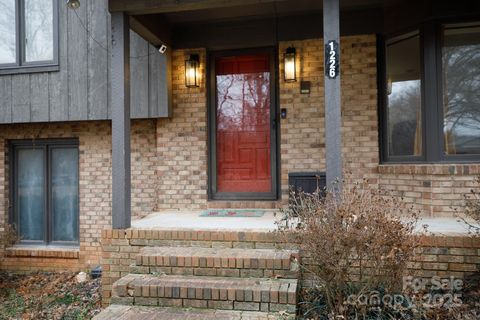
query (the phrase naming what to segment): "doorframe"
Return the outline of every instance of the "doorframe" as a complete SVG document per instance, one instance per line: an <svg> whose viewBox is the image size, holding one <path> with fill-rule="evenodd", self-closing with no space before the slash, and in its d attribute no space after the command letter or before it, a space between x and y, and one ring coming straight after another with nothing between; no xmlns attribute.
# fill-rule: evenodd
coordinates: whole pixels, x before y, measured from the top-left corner
<svg viewBox="0 0 480 320"><path fill-rule="evenodd" d="M277 54L279 50L275 47L263 47L256 48L225 50L208 52L207 67L207 122L208 174L208 200L226 200L233 201L237 200L274 201L279 199L280 189L280 129L278 95L278 59ZM216 80L215 59L221 57L255 54L269 54L270 60L270 164L272 192L217 192L217 168L216 145L216 107L217 103L216 90Z"/></svg>

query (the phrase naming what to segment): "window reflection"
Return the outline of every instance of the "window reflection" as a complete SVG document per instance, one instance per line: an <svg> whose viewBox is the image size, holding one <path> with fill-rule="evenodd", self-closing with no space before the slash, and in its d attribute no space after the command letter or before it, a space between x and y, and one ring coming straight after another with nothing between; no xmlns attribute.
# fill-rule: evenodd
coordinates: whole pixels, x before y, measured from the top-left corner
<svg viewBox="0 0 480 320"><path fill-rule="evenodd" d="M78 238L78 156L78 148L54 148L51 152L51 203L53 223L52 230L52 241L76 241Z"/></svg>
<svg viewBox="0 0 480 320"><path fill-rule="evenodd" d="M443 30L443 45L442 52L443 74L444 126L445 144L446 154L480 154L480 25L478 24L446 26Z"/></svg>
<svg viewBox="0 0 480 320"><path fill-rule="evenodd" d="M417 156L422 154L421 101L421 83L420 60L420 46L418 33L413 33L387 42L386 53L387 75L387 114L388 144L389 156Z"/></svg>
<svg viewBox="0 0 480 320"><path fill-rule="evenodd" d="M270 152L270 67L268 55L260 54L219 58L216 62L217 105L216 110L216 131L217 143L216 147L217 159L217 192L272 192Z"/></svg>
<svg viewBox="0 0 480 320"><path fill-rule="evenodd" d="M0 64L7 64L16 62L16 21L15 0L0 0L0 33L1 37L0 46Z"/></svg>
<svg viewBox="0 0 480 320"><path fill-rule="evenodd" d="M44 219L45 185L44 162L44 149L19 149L17 154L18 158L17 187L17 201L19 220L19 233L23 240L37 240L42 241L44 238Z"/></svg>
<svg viewBox="0 0 480 320"><path fill-rule="evenodd" d="M36 146L31 145L13 144L12 172L13 184L13 193L16 199L12 203L15 221L18 228L19 234L24 241L38 241L46 244L54 242L77 242L79 237L79 222L78 218L79 206L79 174L78 170L79 160L78 148L73 142L64 145L50 144L45 141L35 141Z"/></svg>
<svg viewBox="0 0 480 320"><path fill-rule="evenodd" d="M25 42L26 46L25 51L25 58L27 62L42 61L46 61L53 60L53 50L54 46L53 37L53 0L25 0Z"/></svg>
<svg viewBox="0 0 480 320"><path fill-rule="evenodd" d="M217 75L217 91L218 97L217 118L218 130L227 130L256 131L259 126L263 126L268 123L269 119L270 102L269 95L269 72L262 72L260 73Z"/></svg>

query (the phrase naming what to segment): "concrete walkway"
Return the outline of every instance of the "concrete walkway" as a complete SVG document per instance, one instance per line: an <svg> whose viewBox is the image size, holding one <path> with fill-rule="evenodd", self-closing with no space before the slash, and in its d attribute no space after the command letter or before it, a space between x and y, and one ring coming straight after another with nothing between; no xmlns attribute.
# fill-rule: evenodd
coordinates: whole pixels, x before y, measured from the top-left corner
<svg viewBox="0 0 480 320"><path fill-rule="evenodd" d="M237 311L198 309L182 309L134 306L112 305L107 308L94 318L94 320L151 320L155 319L168 320L206 320L210 319L215 320L274 320L279 319L279 313L271 314L259 312ZM290 319L294 319L292 315Z"/></svg>
<svg viewBox="0 0 480 320"><path fill-rule="evenodd" d="M202 210L194 211L185 211L168 211L153 213L142 219L132 221L132 228L141 229L179 229L212 230L237 230L260 231L272 231L276 229L276 224L275 222L279 220L280 212L267 209L263 217L200 217ZM459 222L457 218L451 217L433 218L429 217L420 219L417 226L418 232L423 231L423 225L426 224L429 232L439 236L444 235L452 236L457 235L464 235L468 233L468 228L463 222Z"/></svg>

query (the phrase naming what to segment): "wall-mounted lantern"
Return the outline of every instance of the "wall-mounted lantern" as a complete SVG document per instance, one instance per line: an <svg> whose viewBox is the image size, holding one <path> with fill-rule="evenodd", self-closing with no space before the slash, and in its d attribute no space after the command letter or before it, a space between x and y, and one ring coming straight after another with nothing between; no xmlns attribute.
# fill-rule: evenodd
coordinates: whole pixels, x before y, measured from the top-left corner
<svg viewBox="0 0 480 320"><path fill-rule="evenodd" d="M67 3L68 8L73 9L78 9L80 6L80 1L78 0L66 0L66 5Z"/></svg>
<svg viewBox="0 0 480 320"><path fill-rule="evenodd" d="M284 80L287 82L292 82L296 81L296 62L295 64L296 56L296 49L293 47L289 47L288 49L287 47L284 57Z"/></svg>
<svg viewBox="0 0 480 320"><path fill-rule="evenodd" d="M197 81L199 64L199 55L197 54L191 54L189 58L185 62L185 86L189 88L198 87L199 87L199 85Z"/></svg>

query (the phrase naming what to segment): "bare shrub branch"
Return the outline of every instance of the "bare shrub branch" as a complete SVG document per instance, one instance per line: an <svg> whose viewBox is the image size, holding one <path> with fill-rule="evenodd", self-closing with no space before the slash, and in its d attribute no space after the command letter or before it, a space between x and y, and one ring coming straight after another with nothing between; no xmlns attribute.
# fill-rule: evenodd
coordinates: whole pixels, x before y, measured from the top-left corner
<svg viewBox="0 0 480 320"><path fill-rule="evenodd" d="M351 311L347 305L348 294L353 289L357 293L380 289L390 291L401 289L401 280L413 255L420 238L415 233L419 213L403 203L401 199L375 187L370 186L366 180L362 182L351 182L347 180L343 184L342 190L338 193L329 191L312 194L292 194L289 206L282 211L283 218L278 227L280 233L286 236L293 236L300 245L303 256L307 257L302 262L303 270L314 276L315 285L322 291L326 301L326 307L335 317L348 315Z"/></svg>
<svg viewBox="0 0 480 320"><path fill-rule="evenodd" d="M476 188L472 188L469 194L465 195L465 208L464 213L465 217L459 215L459 220L463 222L467 227L470 234L474 236L480 236L480 176L475 179ZM458 209L455 210L458 212ZM472 220L474 221L472 224Z"/></svg>

